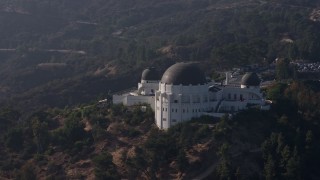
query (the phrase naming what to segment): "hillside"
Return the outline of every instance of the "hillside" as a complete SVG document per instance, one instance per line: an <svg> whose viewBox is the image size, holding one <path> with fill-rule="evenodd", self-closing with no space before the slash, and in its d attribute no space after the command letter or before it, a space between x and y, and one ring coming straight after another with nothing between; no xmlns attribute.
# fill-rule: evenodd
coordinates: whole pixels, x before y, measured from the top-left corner
<svg viewBox="0 0 320 180"><path fill-rule="evenodd" d="M288 64L293 60L320 62L320 4L317 0L91 0L0 0L0 140L0 179L183 179L202 178L213 179L319 179L320 175L318 167L320 161L319 146L320 85L318 81L303 81L287 80L289 74L295 74ZM203 117L176 126L166 131L160 131L154 124L154 115L149 107L145 113L138 107L127 107L109 104L103 107L95 102L99 99L109 98L112 93L136 86L143 68L154 66L161 72L174 63L181 61L198 61L208 76L216 75L215 71L221 71L254 63L264 65L272 63L276 58L280 59L285 73L279 79L287 83L278 83L264 91L273 102L271 110L265 113L255 110L244 111L230 117L226 116L219 120Z"/></svg>
<svg viewBox="0 0 320 180"><path fill-rule="evenodd" d="M10 1L0 0L0 21L2 25L0 31L0 57L1 61L0 68L0 98L3 105L15 106L27 112L41 108L79 104L107 96L107 92L114 92L134 86L139 79L141 70L148 66L155 66L161 71L177 61L201 61L208 75L215 69L221 69L253 63L265 64L271 62L277 57L287 57L293 59L304 59L312 61L319 61L319 22L315 19L318 5L318 1L266 1L244 0L240 1L226 0L221 1L209 0L195 0L153 1L140 0L136 1L124 0L118 1L110 0L78 1L62 0L57 1L41 0L14 0ZM289 44L282 39L290 39ZM128 83L121 85L122 80Z"/></svg>
<svg viewBox="0 0 320 180"><path fill-rule="evenodd" d="M154 123L154 114L149 106L144 112L140 107L127 107L120 105L107 105L102 107L97 104L88 104L74 108L50 109L34 113L24 121L20 120L23 115L17 110L5 108L0 109L0 179L7 179L153 179L259 179L319 179L320 175L318 170L320 145L317 140L320 136L319 129L320 99L319 82L293 82L289 85L281 83L276 84L267 90L268 97L274 101L271 111L261 111L253 109L240 112L231 117L226 115L219 120L204 116L172 127L167 131L160 131Z"/></svg>

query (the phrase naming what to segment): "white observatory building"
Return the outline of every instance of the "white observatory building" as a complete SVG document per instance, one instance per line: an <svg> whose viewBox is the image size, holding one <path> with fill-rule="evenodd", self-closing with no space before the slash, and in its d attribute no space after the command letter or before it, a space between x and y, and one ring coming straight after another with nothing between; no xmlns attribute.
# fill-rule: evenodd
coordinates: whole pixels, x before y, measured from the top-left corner
<svg viewBox="0 0 320 180"><path fill-rule="evenodd" d="M260 91L260 81L261 81L256 73L247 73L242 78L240 86L236 86L216 84L212 81L207 80L202 70L199 68L197 63L177 63L168 68L164 73L161 80L154 68L149 68L143 71L141 81L138 85L138 91L126 94L113 96L113 103L122 103L125 105L132 105L142 103L149 103L155 112L155 119L157 126L161 129L167 129L176 124L196 118L205 115L220 117L224 114L235 112L252 107L256 107L263 110L269 109L269 105L266 104L261 92Z"/></svg>

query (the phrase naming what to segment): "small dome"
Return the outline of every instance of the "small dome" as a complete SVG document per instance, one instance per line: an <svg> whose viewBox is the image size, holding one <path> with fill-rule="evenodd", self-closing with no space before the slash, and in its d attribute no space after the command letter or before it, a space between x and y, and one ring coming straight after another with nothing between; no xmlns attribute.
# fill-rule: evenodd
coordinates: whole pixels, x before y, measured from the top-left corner
<svg viewBox="0 0 320 180"><path fill-rule="evenodd" d="M160 80L160 77L158 73L155 69L156 68L153 67L145 69L142 73L141 80Z"/></svg>
<svg viewBox="0 0 320 180"><path fill-rule="evenodd" d="M177 63L168 68L163 75L161 80L161 84L162 83L177 85L181 85L179 84L186 85L193 85L204 84L207 82L204 74L200 69L197 64L198 63L186 63L182 62L184 63Z"/></svg>
<svg viewBox="0 0 320 180"><path fill-rule="evenodd" d="M241 85L252 86L259 86L261 81L261 80L256 73L249 72L251 73L247 73L242 77L241 84Z"/></svg>

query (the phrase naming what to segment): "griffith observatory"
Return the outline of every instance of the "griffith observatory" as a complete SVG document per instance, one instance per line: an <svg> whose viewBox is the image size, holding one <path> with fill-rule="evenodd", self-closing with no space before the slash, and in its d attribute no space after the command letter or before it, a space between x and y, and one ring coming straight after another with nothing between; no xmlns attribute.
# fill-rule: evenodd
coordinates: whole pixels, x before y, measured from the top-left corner
<svg viewBox="0 0 320 180"><path fill-rule="evenodd" d="M226 79L224 84L215 82L207 79L197 63L189 62L181 62L173 65L167 69L161 78L155 68L148 68L143 71L141 76L141 80L136 91L118 95L113 95L113 104L123 104L127 106L141 104L149 104L155 113L155 124L161 129L167 129L176 124L196 118L205 115L217 117L221 117L226 113L230 113L254 107L264 110L268 110L270 106L266 102L260 90L260 85L261 81L256 73L247 73L242 77L240 85L228 84L229 74L226 75Z"/></svg>

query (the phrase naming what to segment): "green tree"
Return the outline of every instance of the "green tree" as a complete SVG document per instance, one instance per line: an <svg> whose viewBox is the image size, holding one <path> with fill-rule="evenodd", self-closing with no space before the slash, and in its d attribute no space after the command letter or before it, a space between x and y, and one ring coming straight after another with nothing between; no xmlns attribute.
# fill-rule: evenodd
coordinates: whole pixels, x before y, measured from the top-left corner
<svg viewBox="0 0 320 180"><path fill-rule="evenodd" d="M155 154L151 153L151 154L144 151L142 148L136 147L135 150L135 155L134 157L129 159L127 164L135 173L132 174L138 174L138 172L141 172L151 179L155 176L155 170L158 163L158 159L156 157L155 159Z"/></svg>
<svg viewBox="0 0 320 180"><path fill-rule="evenodd" d="M280 164L281 162L281 167L284 167L282 168L286 167L286 165L288 162L291 156L291 152L289 146L286 145L282 150L281 153L281 160Z"/></svg>
<svg viewBox="0 0 320 180"><path fill-rule="evenodd" d="M278 80L282 80L287 79L291 77L290 72L290 60L287 58L283 58L285 59L278 59L278 61L276 63L276 76Z"/></svg>
<svg viewBox="0 0 320 180"><path fill-rule="evenodd" d="M102 140L105 138L106 138L107 134L106 130L99 125L98 124L94 124L96 125L93 125L92 130L92 135L95 142L99 142L97 141Z"/></svg>
<svg viewBox="0 0 320 180"><path fill-rule="evenodd" d="M277 139L277 151L276 149L277 154L280 154L285 146L284 138L282 134L283 133L279 133Z"/></svg>
<svg viewBox="0 0 320 180"><path fill-rule="evenodd" d="M22 129L20 128L13 128L9 130L5 136L5 143L6 147L10 148L11 150L18 151L22 150L24 142L24 134Z"/></svg>
<svg viewBox="0 0 320 180"><path fill-rule="evenodd" d="M179 171L184 172L188 166L189 163L187 158L186 155L185 151L182 149L180 149L180 150L177 157L177 164Z"/></svg>
<svg viewBox="0 0 320 180"><path fill-rule="evenodd" d="M306 134L305 145L305 150L307 154L308 154L312 153L313 141L313 134L311 130L308 130Z"/></svg>
<svg viewBox="0 0 320 180"><path fill-rule="evenodd" d="M241 175L241 171L239 166L236 170L235 176L237 180L240 180L242 176Z"/></svg>
<svg viewBox="0 0 320 180"><path fill-rule="evenodd" d="M223 159L219 165L217 169L217 173L220 179L221 180L228 180L232 179L232 171L231 166L229 160L225 159Z"/></svg>
<svg viewBox="0 0 320 180"><path fill-rule="evenodd" d="M116 180L120 178L115 165L112 161L113 158L111 154L107 152L103 152L99 155L96 155L92 160L94 164L95 168L94 170L96 178L96 179L101 180L109 179L112 180Z"/></svg>
<svg viewBox="0 0 320 180"><path fill-rule="evenodd" d="M223 143L219 149L218 153L217 154L221 157L219 158L225 159L229 159L230 154L229 153L230 145L227 143Z"/></svg>
<svg viewBox="0 0 320 180"><path fill-rule="evenodd" d="M65 129L63 129L67 139L70 142L75 142L75 141L83 139L85 137L86 133L84 130L84 125L80 120L79 118L74 117L70 117L65 121L64 128Z"/></svg>
<svg viewBox="0 0 320 180"><path fill-rule="evenodd" d="M26 164L22 166L20 171L16 178L20 180L33 180L37 179L37 176L35 171L35 167L33 165L29 164Z"/></svg>
<svg viewBox="0 0 320 180"><path fill-rule="evenodd" d="M267 98L271 100L279 100L283 98L283 94L285 89L286 89L287 85L283 83L278 83L270 87L269 88L267 92Z"/></svg>
<svg viewBox="0 0 320 180"><path fill-rule="evenodd" d="M219 165L217 169L217 172L221 180L225 180L233 178L232 177L232 168L231 164L229 151L230 147L231 146L227 143L223 143L219 149L219 151L217 153L220 158L221 163Z"/></svg>
<svg viewBox="0 0 320 180"><path fill-rule="evenodd" d="M298 154L297 147L295 147L294 151L287 164L286 167L285 177L287 177L287 179L302 179L301 174L301 168L300 156Z"/></svg>
<svg viewBox="0 0 320 180"><path fill-rule="evenodd" d="M266 180L271 180L275 179L276 175L276 167L277 169L276 165L275 161L274 161L272 156L270 155L269 155L267 160L264 165L264 173Z"/></svg>
<svg viewBox="0 0 320 180"><path fill-rule="evenodd" d="M49 138L48 129L48 124L45 122L39 122L41 121L37 118L33 118L31 124L32 122L32 129L33 133L34 141L37 146L37 151L38 153L42 153L45 149Z"/></svg>

